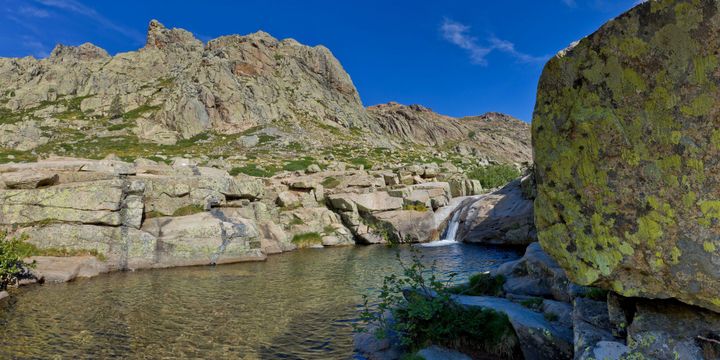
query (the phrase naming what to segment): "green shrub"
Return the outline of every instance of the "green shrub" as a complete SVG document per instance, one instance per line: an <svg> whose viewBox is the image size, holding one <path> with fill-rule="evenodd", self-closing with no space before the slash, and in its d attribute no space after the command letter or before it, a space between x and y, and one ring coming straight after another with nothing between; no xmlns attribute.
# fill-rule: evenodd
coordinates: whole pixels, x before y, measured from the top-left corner
<svg viewBox="0 0 720 360"><path fill-rule="evenodd" d="M455 286L449 289L452 293L475 296L481 296L485 295L496 296L501 296L503 292L503 284L505 283L505 279L503 275L493 276L488 273L478 273L470 277L468 283Z"/></svg>
<svg viewBox="0 0 720 360"><path fill-rule="evenodd" d="M422 263L417 253L413 253L411 263L407 264L397 256L403 270L402 277L394 274L385 277L379 295L379 303L376 308L370 309L368 297L365 296L365 309L361 315L361 319L368 323L379 325L375 335L381 338L387 336L387 330L396 332L402 342L411 352L431 344L441 345L468 353L482 353L504 358L521 358L516 334L506 315L487 308L467 307L461 306L453 301L449 286L453 276L443 282L436 276L435 264L428 270ZM388 310L395 321L390 321L386 316ZM358 331L367 331L367 328L360 327Z"/></svg>
<svg viewBox="0 0 720 360"><path fill-rule="evenodd" d="M474 131L470 131L468 134L468 138L474 140L476 136L476 132Z"/></svg>
<svg viewBox="0 0 720 360"><path fill-rule="evenodd" d="M25 242L25 237L19 237L7 238L6 233L0 231L0 290L5 290L7 286L15 283L21 279L34 264L30 264L23 262L27 257L32 256L33 247Z"/></svg>
<svg viewBox="0 0 720 360"><path fill-rule="evenodd" d="M291 242L295 244L299 247L306 247L319 244L322 244L322 237L319 233L315 232L311 232L307 233L298 234L294 235Z"/></svg>
<svg viewBox="0 0 720 360"><path fill-rule="evenodd" d="M321 183L325 189L332 189L337 187L341 182L337 179L333 177L326 177Z"/></svg>
<svg viewBox="0 0 720 360"><path fill-rule="evenodd" d="M514 165L502 164L500 165L492 165L484 167L478 167L472 170L467 174L468 178L478 180L484 188L496 188L502 186L519 177L521 173Z"/></svg>

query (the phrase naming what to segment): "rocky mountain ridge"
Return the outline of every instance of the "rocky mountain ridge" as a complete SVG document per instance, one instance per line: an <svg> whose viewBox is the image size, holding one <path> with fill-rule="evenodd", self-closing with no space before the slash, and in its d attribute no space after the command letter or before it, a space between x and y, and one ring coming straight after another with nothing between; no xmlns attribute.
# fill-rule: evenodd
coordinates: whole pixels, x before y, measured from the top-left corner
<svg viewBox="0 0 720 360"><path fill-rule="evenodd" d="M528 124L504 115L490 114L481 117L456 119L436 114L422 107L391 104L364 108L352 80L329 50L322 46L309 47L290 39L278 40L263 31L244 36L235 35L225 36L204 43L183 29L168 29L154 19L149 23L146 45L141 49L110 56L105 50L88 43L78 46L57 46L48 58L0 58L0 161L31 161L52 155L102 158L112 153L128 161L141 157L169 157L178 156L221 158L236 157L239 163L258 156L266 160L277 155L278 161L262 165L282 165L280 159L296 158L300 155L328 155L384 159L380 154L385 150L394 151L393 158L411 160L419 157L458 160L470 156L484 162L521 163L530 161Z"/></svg>

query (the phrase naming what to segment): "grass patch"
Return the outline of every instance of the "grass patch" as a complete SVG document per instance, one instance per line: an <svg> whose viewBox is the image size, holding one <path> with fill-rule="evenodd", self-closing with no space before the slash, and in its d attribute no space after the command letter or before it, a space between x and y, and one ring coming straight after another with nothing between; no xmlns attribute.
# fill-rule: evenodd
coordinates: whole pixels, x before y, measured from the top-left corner
<svg viewBox="0 0 720 360"><path fill-rule="evenodd" d="M521 173L515 166L506 164L500 165L492 165L484 167L478 167L468 172L467 176L471 179L478 180L484 188L488 189L491 188L496 188L502 186L519 177Z"/></svg>
<svg viewBox="0 0 720 360"><path fill-rule="evenodd" d="M557 314L550 312L543 314L545 319L552 322L556 321L560 318L559 317Z"/></svg>
<svg viewBox="0 0 720 360"><path fill-rule="evenodd" d="M261 177L268 178L274 176L277 172L277 168L272 166L265 168L260 168L255 164L251 163L241 167L235 167L230 170L229 175L236 176L242 173L243 174L255 177Z"/></svg>
<svg viewBox="0 0 720 360"><path fill-rule="evenodd" d="M341 181L333 177L326 177L321 183L322 186L327 189L331 189L336 188L339 184L340 186Z"/></svg>
<svg viewBox="0 0 720 360"><path fill-rule="evenodd" d="M122 118L126 120L133 120L137 119L145 113L149 112L153 112L159 110L161 106L153 106L145 104L138 107L123 114Z"/></svg>
<svg viewBox="0 0 720 360"><path fill-rule="evenodd" d="M305 223L303 220L297 217L293 217L293 219L288 223L292 226L304 225Z"/></svg>
<svg viewBox="0 0 720 360"><path fill-rule="evenodd" d="M476 296L481 296L485 295L494 296L501 296L503 292L503 284L505 283L505 279L503 275L493 276L488 273L479 273L471 276L468 283L455 286L449 289L452 293L457 294Z"/></svg>
<svg viewBox="0 0 720 360"><path fill-rule="evenodd" d="M314 163L314 158L310 157L304 157L304 158L287 162L283 167L283 170L290 171L302 171L306 169Z"/></svg>
<svg viewBox="0 0 720 360"><path fill-rule="evenodd" d="M205 211L204 207L200 205L195 204L191 204L177 209L173 212L172 216L184 216L191 215L203 212Z"/></svg>
<svg viewBox="0 0 720 360"><path fill-rule="evenodd" d="M319 233L315 232L309 232L307 233L297 234L293 236L291 242L299 247L308 247L313 245L322 244L322 237Z"/></svg>
<svg viewBox="0 0 720 360"><path fill-rule="evenodd" d="M364 169L371 169L373 165L373 163L365 157L356 157L349 160L351 164L359 166L362 165Z"/></svg>
<svg viewBox="0 0 720 360"><path fill-rule="evenodd" d="M116 131L125 129L131 126L129 125L131 124L123 123L122 124L118 124L112 125L107 128L107 130L112 131Z"/></svg>

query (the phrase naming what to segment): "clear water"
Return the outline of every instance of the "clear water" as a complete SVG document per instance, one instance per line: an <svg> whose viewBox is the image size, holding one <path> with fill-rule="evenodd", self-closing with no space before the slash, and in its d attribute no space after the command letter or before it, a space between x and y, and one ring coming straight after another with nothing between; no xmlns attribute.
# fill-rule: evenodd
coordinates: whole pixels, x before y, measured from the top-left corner
<svg viewBox="0 0 720 360"><path fill-rule="evenodd" d="M347 359L353 357L352 326L358 315L363 293L372 293L382 282L383 276L400 270L394 254L399 250L402 258L409 259L409 248L392 249L382 246L303 250L270 257L266 262L119 273L115 273L65 284L50 284L22 289L0 307L0 359L105 359L109 358L138 359L212 358L269 359ZM516 252L475 245L456 244L452 246L418 249L428 264L435 261L440 273L461 272L463 276L488 269L521 256Z"/></svg>

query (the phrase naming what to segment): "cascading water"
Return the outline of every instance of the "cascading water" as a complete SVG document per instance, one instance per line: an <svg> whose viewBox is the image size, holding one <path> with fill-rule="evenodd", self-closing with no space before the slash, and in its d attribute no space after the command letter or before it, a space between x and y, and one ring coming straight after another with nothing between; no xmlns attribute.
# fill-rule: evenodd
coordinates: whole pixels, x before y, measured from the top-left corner
<svg viewBox="0 0 720 360"><path fill-rule="evenodd" d="M441 240L428 243L420 244L420 246L425 247L435 247L452 245L458 243L456 239L457 233L459 226L459 219L462 208L455 211L447 227Z"/></svg>

